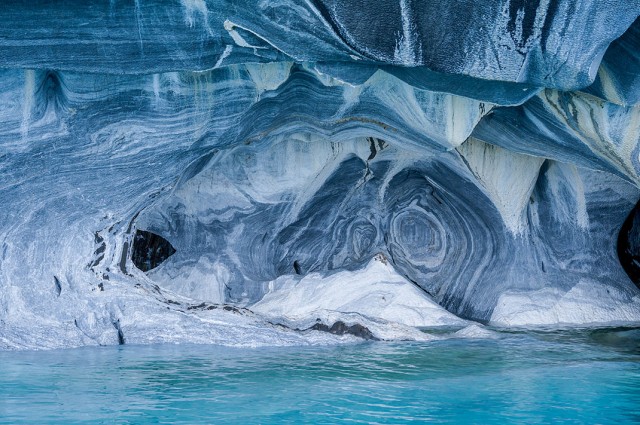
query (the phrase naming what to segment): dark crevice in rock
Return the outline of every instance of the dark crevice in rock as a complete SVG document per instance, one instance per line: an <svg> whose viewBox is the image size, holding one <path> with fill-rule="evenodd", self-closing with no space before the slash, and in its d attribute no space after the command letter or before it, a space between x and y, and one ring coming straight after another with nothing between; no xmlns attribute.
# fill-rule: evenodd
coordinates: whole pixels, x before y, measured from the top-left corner
<svg viewBox="0 0 640 425"><path fill-rule="evenodd" d="M298 261L294 261L293 266L295 273L299 275L302 274L300 265Z"/></svg>
<svg viewBox="0 0 640 425"><path fill-rule="evenodd" d="M640 201L630 213L620 229L617 242L617 252L620 263L631 280L640 288Z"/></svg>
<svg viewBox="0 0 640 425"><path fill-rule="evenodd" d="M124 345L125 343L124 333L123 332L119 320L117 320L113 322L113 325L116 330L117 330L118 342L119 345Z"/></svg>
<svg viewBox="0 0 640 425"><path fill-rule="evenodd" d="M141 230L137 230L133 240L133 246L131 259L136 267L144 272L154 269L176 252L175 248L164 238L151 232Z"/></svg>
<svg viewBox="0 0 640 425"><path fill-rule="evenodd" d="M60 281L57 276L54 276L54 282L56 290L57 296L59 297L61 293L62 288L61 285Z"/></svg>

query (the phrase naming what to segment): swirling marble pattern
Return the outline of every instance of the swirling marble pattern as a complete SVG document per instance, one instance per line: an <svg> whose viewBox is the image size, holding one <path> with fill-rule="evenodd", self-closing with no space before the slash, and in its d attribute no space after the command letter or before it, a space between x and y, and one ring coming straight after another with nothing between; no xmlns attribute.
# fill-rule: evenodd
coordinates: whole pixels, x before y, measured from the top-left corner
<svg viewBox="0 0 640 425"><path fill-rule="evenodd" d="M609 46L601 63L595 81L583 90L587 93L592 94L610 102L623 106L637 106L640 102L640 53L637 48L640 41L640 19L636 19L629 29Z"/></svg>
<svg viewBox="0 0 640 425"><path fill-rule="evenodd" d="M394 289L415 294L420 324L435 323L448 316L506 325L640 322L639 292L619 264L616 252L617 231L638 200L640 112L637 102L638 1L581 2L572 1L428 2L405 0L371 4L289 0L252 2L115 0L107 3L65 2L12 3L0 9L0 200L0 348L28 348L140 342L185 341L243 345L327 343L353 340L309 330L318 311L305 310L295 323L273 319L278 304L311 299L326 321L365 325L376 339L421 337L392 316L407 306L387 303ZM145 274L130 260L136 230L152 231L168 240L177 252ZM373 257L385 262L385 281L372 278ZM351 300L348 313L335 303L336 291Z"/></svg>
<svg viewBox="0 0 640 425"><path fill-rule="evenodd" d="M637 16L639 3L635 2L582 3L575 1L506 1L490 2L464 1L454 3L446 1L402 0L395 2L378 1L373 8L370 2L354 1L347 6L335 0L319 0L314 3L344 42L363 56L390 63L413 66L424 65L435 71L472 76L485 79L524 82L550 87L575 88L587 85L593 78L600 60L610 42L621 35ZM615 16L619 20L612 23L611 16ZM607 31L590 31L593 27Z"/></svg>

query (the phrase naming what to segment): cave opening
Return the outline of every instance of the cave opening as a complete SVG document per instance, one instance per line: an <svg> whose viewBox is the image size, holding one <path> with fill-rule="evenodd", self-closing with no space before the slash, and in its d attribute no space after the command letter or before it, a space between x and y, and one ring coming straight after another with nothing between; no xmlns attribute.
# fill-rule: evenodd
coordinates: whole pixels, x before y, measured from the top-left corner
<svg viewBox="0 0 640 425"><path fill-rule="evenodd" d="M617 244L617 252L620 263L627 274L634 284L640 288L640 200L631 211L621 227L618 237Z"/></svg>
<svg viewBox="0 0 640 425"><path fill-rule="evenodd" d="M135 266L143 272L149 271L157 267L177 251L171 244L171 243L159 235L148 231L141 230L137 230L133 240L133 245L131 258Z"/></svg>

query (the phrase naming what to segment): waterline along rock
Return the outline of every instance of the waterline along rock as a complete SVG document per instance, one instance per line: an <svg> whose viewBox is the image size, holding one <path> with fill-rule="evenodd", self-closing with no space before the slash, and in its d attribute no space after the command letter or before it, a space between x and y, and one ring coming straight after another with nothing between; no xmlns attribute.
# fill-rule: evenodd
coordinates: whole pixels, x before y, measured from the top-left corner
<svg viewBox="0 0 640 425"><path fill-rule="evenodd" d="M431 339L415 326L563 326L640 324L640 222L636 206L640 193L640 0L547 0L451 1L215 0L56 2L40 1L3 4L0 15L0 348L48 348L121 343L190 342L243 346L321 344L368 339Z"/></svg>

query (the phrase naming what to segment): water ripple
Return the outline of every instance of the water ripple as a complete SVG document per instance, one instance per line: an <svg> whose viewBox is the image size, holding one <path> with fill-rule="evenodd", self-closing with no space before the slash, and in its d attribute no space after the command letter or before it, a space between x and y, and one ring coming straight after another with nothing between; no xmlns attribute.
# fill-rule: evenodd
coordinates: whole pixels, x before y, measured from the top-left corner
<svg viewBox="0 0 640 425"><path fill-rule="evenodd" d="M0 423L262 423L406 423L420 421L492 423L531 422L637 422L640 402L640 359L636 349L640 336L637 329L555 332L507 332L500 339L487 341L451 340L428 343L371 343L334 347L237 349L206 346L127 346L39 352L0 352Z"/></svg>

